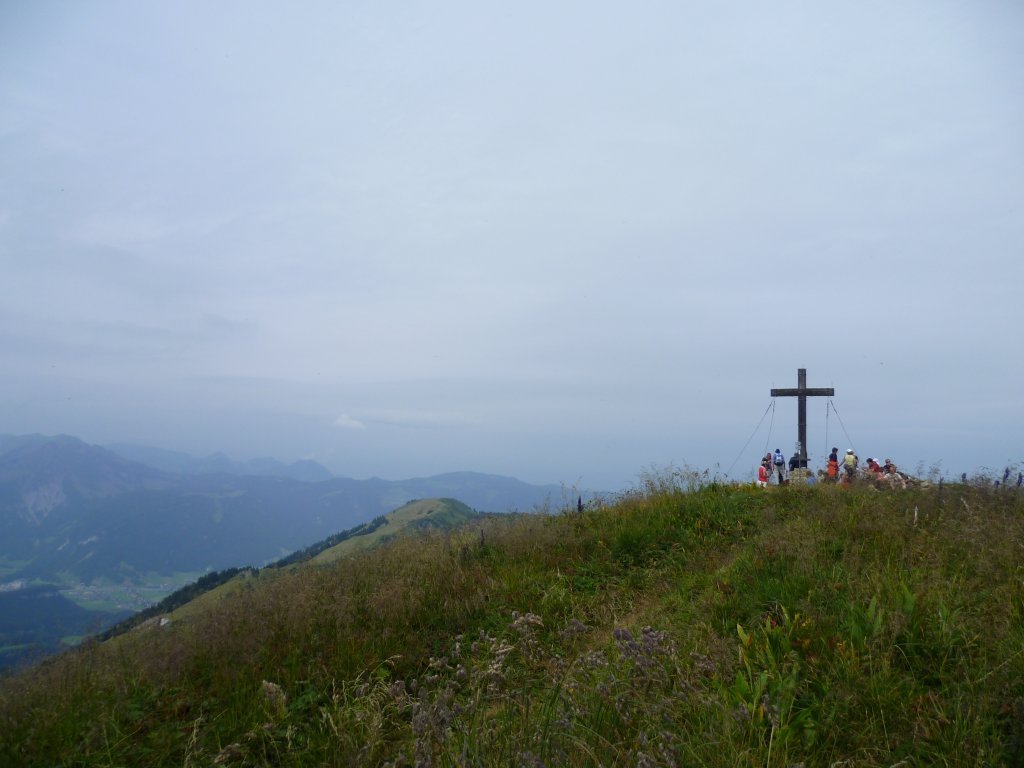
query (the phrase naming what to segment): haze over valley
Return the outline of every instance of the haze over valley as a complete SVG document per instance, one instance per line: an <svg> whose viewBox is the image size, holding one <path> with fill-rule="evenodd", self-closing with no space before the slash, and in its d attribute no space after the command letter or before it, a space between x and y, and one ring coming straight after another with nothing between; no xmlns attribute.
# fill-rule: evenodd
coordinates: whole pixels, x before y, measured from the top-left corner
<svg viewBox="0 0 1024 768"><path fill-rule="evenodd" d="M145 607L210 571L266 564L323 539L386 514L416 498L454 497L476 509L488 512L528 511L564 507L572 490L556 486L532 486L512 478L465 472L399 481L338 479L314 462L281 463L271 459L237 463L222 455L199 459L172 452L136 446L95 447L70 436L0 435L0 602L6 620L0 628L0 651L7 647L17 659L42 647L53 648L61 637L75 639ZM119 454L146 459L148 465Z"/></svg>

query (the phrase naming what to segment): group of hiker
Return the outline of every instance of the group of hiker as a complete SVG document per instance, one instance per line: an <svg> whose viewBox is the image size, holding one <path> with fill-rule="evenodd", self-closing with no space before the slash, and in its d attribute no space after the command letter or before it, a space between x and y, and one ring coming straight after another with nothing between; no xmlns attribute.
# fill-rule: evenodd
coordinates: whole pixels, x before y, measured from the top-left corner
<svg viewBox="0 0 1024 768"><path fill-rule="evenodd" d="M792 480L802 479L806 484L814 484L819 479L825 483L851 484L858 476L858 470L861 470L861 476L873 481L879 481L894 487L906 487L906 478L889 458L884 459L884 463L880 463L874 458L868 457L862 470L859 458L851 447L841 458L837 448L833 447L827 461L825 469L819 471L816 478L815 473L808 469L806 460L796 453L787 461L779 448L763 457L758 468L757 483L760 487L766 487L770 484L783 485Z"/></svg>
<svg viewBox="0 0 1024 768"><path fill-rule="evenodd" d="M780 449L776 448L774 453L767 453L761 461L758 470L758 485L765 488L770 484L782 485L788 483L790 472L796 470L800 462L799 456L795 453L789 461L788 469L786 460Z"/></svg>

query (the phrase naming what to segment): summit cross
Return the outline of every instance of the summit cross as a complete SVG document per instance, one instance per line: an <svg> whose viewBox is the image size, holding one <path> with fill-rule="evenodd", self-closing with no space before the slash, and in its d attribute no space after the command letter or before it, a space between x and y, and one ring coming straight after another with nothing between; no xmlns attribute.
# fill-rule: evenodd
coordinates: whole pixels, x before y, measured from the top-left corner
<svg viewBox="0 0 1024 768"><path fill-rule="evenodd" d="M807 423L806 412L807 396L834 396L834 388L807 388L806 383L806 369L800 368L798 372L798 386L794 388L772 388L771 397L783 397L794 396L798 398L798 433L800 466L807 467L807 450L806 429Z"/></svg>

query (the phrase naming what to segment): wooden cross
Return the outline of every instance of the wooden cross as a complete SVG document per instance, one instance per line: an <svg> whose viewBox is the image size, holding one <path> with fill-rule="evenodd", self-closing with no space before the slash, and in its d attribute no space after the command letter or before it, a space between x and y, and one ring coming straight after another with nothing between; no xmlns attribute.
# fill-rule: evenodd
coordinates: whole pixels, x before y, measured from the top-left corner
<svg viewBox="0 0 1024 768"><path fill-rule="evenodd" d="M807 462L806 415L806 397L811 396L834 396L834 388L807 388L806 383L806 369L800 368L798 372L798 386L794 388L772 388L771 397L786 396L794 396L798 398L798 435L801 466L805 467Z"/></svg>

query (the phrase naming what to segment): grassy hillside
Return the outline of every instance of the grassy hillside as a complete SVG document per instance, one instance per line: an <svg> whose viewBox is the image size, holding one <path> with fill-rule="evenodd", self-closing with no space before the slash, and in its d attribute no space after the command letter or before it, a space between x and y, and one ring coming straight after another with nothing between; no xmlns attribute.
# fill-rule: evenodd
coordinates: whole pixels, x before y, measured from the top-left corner
<svg viewBox="0 0 1024 768"><path fill-rule="evenodd" d="M383 525L376 527L363 535L352 536L317 554L311 562L317 565L325 565L364 549L376 546L404 533L421 532L432 529L439 531L451 530L479 516L466 505L454 499L426 499L411 501L385 516Z"/></svg>
<svg viewBox="0 0 1024 768"><path fill-rule="evenodd" d="M0 764L29 766L358 765L788 765L903 766L1024 764L1024 497L1011 489L959 486L888 493L865 490L700 486L687 476L653 477L643 488L583 514L488 519L472 531L405 537L322 567L294 569L263 585L239 589L217 608L161 628L142 629L111 644L92 644L0 683Z"/></svg>
<svg viewBox="0 0 1024 768"><path fill-rule="evenodd" d="M481 515L455 499L428 499L411 501L386 515L338 533L283 558L262 569L236 568L208 574L101 635L101 639L117 635L154 617L164 617L176 621L194 616L198 612L216 610L220 602L242 589L253 589L276 578L287 569L322 566L354 553L389 541L400 535L421 533L426 530L448 531Z"/></svg>

